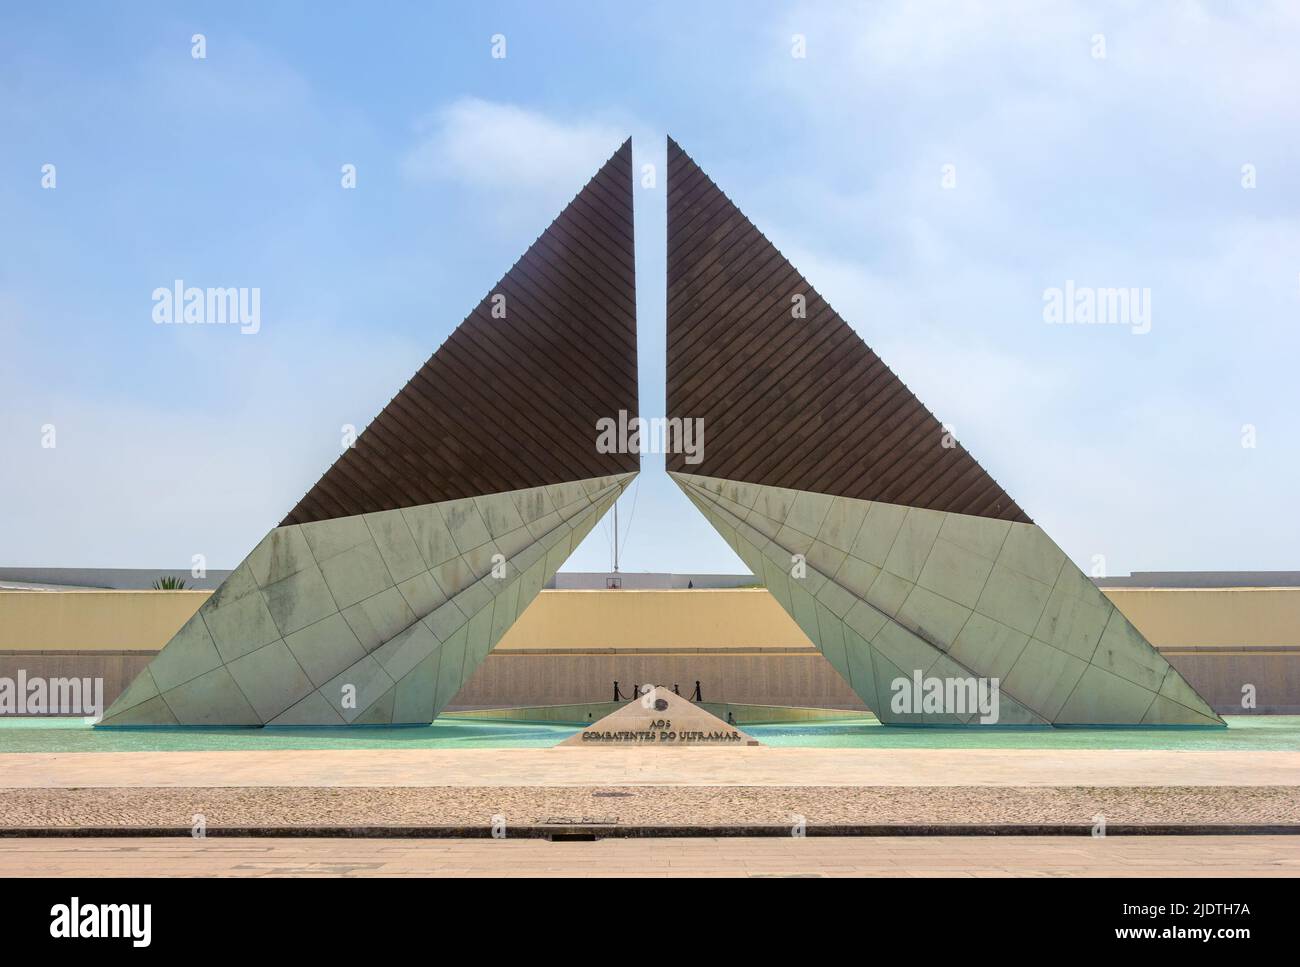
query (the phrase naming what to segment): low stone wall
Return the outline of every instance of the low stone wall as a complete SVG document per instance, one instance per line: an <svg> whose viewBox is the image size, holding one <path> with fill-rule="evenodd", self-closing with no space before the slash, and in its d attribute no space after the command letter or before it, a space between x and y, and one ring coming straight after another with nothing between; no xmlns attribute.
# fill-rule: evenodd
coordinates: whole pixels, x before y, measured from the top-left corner
<svg viewBox="0 0 1300 967"><path fill-rule="evenodd" d="M598 720L615 711L626 703L596 702L591 703L568 705L541 705L543 706L470 709L454 709L444 712L442 718L495 720L537 723L552 723L571 724Z"/></svg>
<svg viewBox="0 0 1300 967"><path fill-rule="evenodd" d="M855 710L866 708L769 594L760 590L655 591L544 591L454 699L453 708L592 704L612 700L612 682L618 680L625 695L637 684L677 685L688 697L699 680L705 702ZM1300 589L1106 589L1107 594L1219 713L1300 713ZM0 591L0 677L16 679L18 670L44 678L103 677L105 701L111 703L152 656L193 613L209 592L101 591ZM1254 687L1255 709L1242 708L1243 688Z"/></svg>
<svg viewBox="0 0 1300 967"><path fill-rule="evenodd" d="M28 680L35 678L47 679L102 678L105 707L112 703L158 652L150 650L120 650L98 649L93 651L0 651L0 677L17 681L20 671L25 673Z"/></svg>
<svg viewBox="0 0 1300 967"><path fill-rule="evenodd" d="M451 709L494 708L551 705L593 706L612 700L612 683L617 680L625 696L638 684L679 685L681 694L690 697L698 679L706 703L858 710L867 708L820 653L776 650L768 653L696 653L632 654L577 652L493 652L452 702ZM1300 714L1300 649L1242 647L1165 651L1167 658L1220 714ZM151 651L98 649L90 651L0 651L0 677L15 679L20 669L30 678L104 678L104 700L110 704L157 652ZM1254 685L1256 708L1242 708L1242 686Z"/></svg>
<svg viewBox="0 0 1300 967"><path fill-rule="evenodd" d="M518 705L577 704L604 696L612 699L612 682L617 680L625 695L638 683L678 684L683 695L690 696L698 679L705 702L863 710L867 708L820 653L732 654L605 654L577 653L527 654L504 652L490 654L454 701L454 707L469 708ZM1242 647L1235 649L1163 650L1168 660L1220 714L1300 714L1300 649ZM1254 685L1255 709L1242 707L1244 685Z"/></svg>
<svg viewBox="0 0 1300 967"><path fill-rule="evenodd" d="M534 722L575 723L598 721L625 706L627 701L569 705L475 709L446 712L443 717L462 719L477 719ZM704 702L699 704L701 708L720 719L742 725L829 721L857 717L857 711Z"/></svg>
<svg viewBox="0 0 1300 967"><path fill-rule="evenodd" d="M587 651L518 652L500 651L490 654L452 702L454 707L571 704L613 699L613 681L618 681L622 694L629 695L637 684L678 685L681 694L689 698L699 680L704 702L865 710L865 706L822 654L810 648L730 653L666 650L656 653L593 652Z"/></svg>
<svg viewBox="0 0 1300 967"><path fill-rule="evenodd" d="M1187 649L1162 648L1162 654L1219 714L1300 714L1300 646L1224 646L1213 648ZM1248 685L1253 693L1254 708L1242 707Z"/></svg>

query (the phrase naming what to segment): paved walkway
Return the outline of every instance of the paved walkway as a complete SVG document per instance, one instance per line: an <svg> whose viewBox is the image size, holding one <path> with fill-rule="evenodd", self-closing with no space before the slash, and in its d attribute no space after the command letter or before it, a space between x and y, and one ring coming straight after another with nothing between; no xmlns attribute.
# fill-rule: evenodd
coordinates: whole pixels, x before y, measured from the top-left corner
<svg viewBox="0 0 1300 967"><path fill-rule="evenodd" d="M1126 750L924 749L809 749L760 747L717 749L654 749L341 750L0 754L0 788L290 786L579 786L1120 786L1300 786L1300 753Z"/></svg>
<svg viewBox="0 0 1300 967"><path fill-rule="evenodd" d="M808 826L854 827L867 834L879 826L992 825L1018 827L1044 825L1091 828L1101 816L1109 826L1300 826L1300 793L1295 786L1065 787L952 786L932 787L865 786L638 786L601 787L484 786L344 787L264 786L242 787L136 787L64 789L11 789L0 792L0 828L189 829L200 815L209 829L402 827L488 830L496 820L517 828L563 824L627 827L789 827L801 817Z"/></svg>
<svg viewBox="0 0 1300 967"><path fill-rule="evenodd" d="M1194 837L1108 837L1104 838L1001 837L607 840L588 843L553 843L544 841L257 839L0 839L0 876L299 876L322 877L387 876L628 876L640 879L659 876L987 876L1256 877L1300 876L1300 836Z"/></svg>

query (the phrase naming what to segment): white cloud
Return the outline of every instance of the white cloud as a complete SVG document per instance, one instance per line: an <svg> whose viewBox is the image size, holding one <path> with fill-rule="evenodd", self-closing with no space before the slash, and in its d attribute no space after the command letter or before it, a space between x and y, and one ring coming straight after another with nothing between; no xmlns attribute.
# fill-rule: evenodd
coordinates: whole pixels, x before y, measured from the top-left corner
<svg viewBox="0 0 1300 967"><path fill-rule="evenodd" d="M603 163L629 134L625 127L597 120L563 121L513 105L468 97L453 102L417 124L421 141L402 158L403 173L414 181L447 179L477 188L532 195L575 191L573 187Z"/></svg>
<svg viewBox="0 0 1300 967"><path fill-rule="evenodd" d="M412 184L432 186L445 196L448 184L460 185L475 196L475 203L495 223L494 228L509 237L533 228L562 208L630 135L641 145L649 144L645 126L631 119L595 113L580 117L558 117L509 103L466 97L453 101L416 123L417 141L400 159L401 174Z"/></svg>

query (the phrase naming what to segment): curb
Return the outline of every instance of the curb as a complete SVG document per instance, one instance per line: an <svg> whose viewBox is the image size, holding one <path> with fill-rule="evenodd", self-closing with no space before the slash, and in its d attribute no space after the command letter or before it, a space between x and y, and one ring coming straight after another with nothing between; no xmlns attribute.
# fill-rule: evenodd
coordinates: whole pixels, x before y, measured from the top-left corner
<svg viewBox="0 0 1300 967"><path fill-rule="evenodd" d="M701 826L586 824L534 824L507 827L502 838L566 841L637 838L678 838L791 837L790 825ZM490 826L291 826L208 827L205 836L211 838L494 839ZM808 825L804 832L807 837L1006 836L1092 836L1091 824L887 824L883 825ZM1183 836L1300 835L1300 824L1108 824L1105 836ZM0 827L0 838L194 838L191 827L113 827Z"/></svg>

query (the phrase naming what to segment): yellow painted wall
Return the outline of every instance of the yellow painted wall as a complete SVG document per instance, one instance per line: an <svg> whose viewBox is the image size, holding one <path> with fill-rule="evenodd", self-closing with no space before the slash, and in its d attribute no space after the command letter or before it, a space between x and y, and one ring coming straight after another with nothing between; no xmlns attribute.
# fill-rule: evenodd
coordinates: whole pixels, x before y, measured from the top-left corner
<svg viewBox="0 0 1300 967"><path fill-rule="evenodd" d="M1147 638L1158 647L1184 647L1238 645L1300 645L1300 589L1277 588L1168 589L1109 588L1103 591Z"/></svg>
<svg viewBox="0 0 1300 967"><path fill-rule="evenodd" d="M544 591L504 636L497 649L513 651L562 648L571 649L706 648L712 651L761 647L813 647L801 630L766 589Z"/></svg>
<svg viewBox="0 0 1300 967"><path fill-rule="evenodd" d="M128 591L71 590L67 591L0 591L0 650L133 650L161 648L212 592L204 591Z"/></svg>
<svg viewBox="0 0 1300 967"><path fill-rule="evenodd" d="M575 650L693 648L721 651L760 647L813 647L771 595L761 589L544 591L508 633L498 648L511 651L563 648ZM0 650L111 650L160 648L211 593L202 591L0 591ZM1300 644L1300 589L1106 589L1107 594L1154 644L1164 647Z"/></svg>

